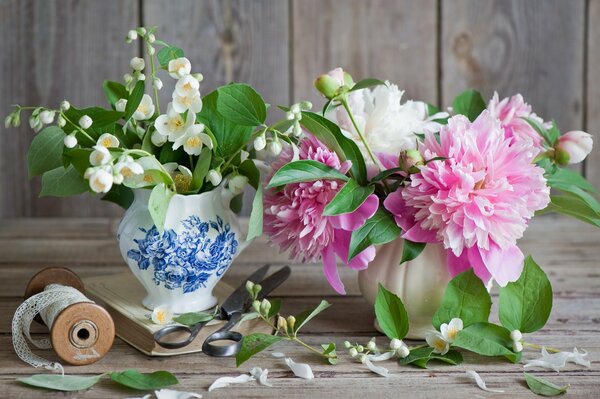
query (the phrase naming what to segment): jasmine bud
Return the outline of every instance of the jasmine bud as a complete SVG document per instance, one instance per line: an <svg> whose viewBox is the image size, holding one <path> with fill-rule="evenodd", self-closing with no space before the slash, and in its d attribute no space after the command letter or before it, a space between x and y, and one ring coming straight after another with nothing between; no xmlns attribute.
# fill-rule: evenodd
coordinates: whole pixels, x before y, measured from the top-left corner
<svg viewBox="0 0 600 399"><path fill-rule="evenodd" d="M70 105L69 101L65 100L63 100L60 105L61 112L62 111L66 111L70 109Z"/></svg>
<svg viewBox="0 0 600 399"><path fill-rule="evenodd" d="M406 358L410 353L410 352L409 348L405 345L403 345L403 346L396 350L396 353L399 358Z"/></svg>
<svg viewBox="0 0 600 399"><path fill-rule="evenodd" d="M260 312L266 316L267 315L268 315L270 308L271 310L271 305L269 301L267 299L263 299L260 305Z"/></svg>
<svg viewBox="0 0 600 399"><path fill-rule="evenodd" d="M357 352L356 348L351 348L349 351L349 353L351 357L355 357L358 356L358 350Z"/></svg>
<svg viewBox="0 0 600 399"><path fill-rule="evenodd" d="M286 319L281 316L278 316L277 323L277 328L282 331L287 332L287 323Z"/></svg>
<svg viewBox="0 0 600 399"><path fill-rule="evenodd" d="M288 316L287 321L288 327L291 329L289 330L293 330L295 325L296 320L294 316L293 315L289 315L291 316Z"/></svg>
<svg viewBox="0 0 600 399"><path fill-rule="evenodd" d="M246 286L245 284L246 289L251 295L253 294L253 290L254 284L252 281L248 280L247 282L246 280Z"/></svg>
<svg viewBox="0 0 600 399"><path fill-rule="evenodd" d="M258 313L260 313L260 307L261 305L260 301L256 300L254 300L252 304L253 309Z"/></svg>
<svg viewBox="0 0 600 399"><path fill-rule="evenodd" d="M348 349L352 347L352 344L348 341L344 341L344 347Z"/></svg>
<svg viewBox="0 0 600 399"><path fill-rule="evenodd" d="M367 349L370 351L374 351L377 350L377 347L375 342L373 341L369 341L367 345Z"/></svg>

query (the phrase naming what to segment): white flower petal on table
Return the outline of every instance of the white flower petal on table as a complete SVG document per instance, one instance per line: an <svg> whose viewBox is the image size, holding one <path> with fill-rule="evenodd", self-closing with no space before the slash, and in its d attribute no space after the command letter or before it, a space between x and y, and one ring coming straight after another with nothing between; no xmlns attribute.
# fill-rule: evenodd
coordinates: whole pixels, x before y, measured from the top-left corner
<svg viewBox="0 0 600 399"><path fill-rule="evenodd" d="M479 388L485 391L493 393L504 393L504 390L487 388L486 384L481 377L476 371L472 370L467 370L466 373L470 378L474 380Z"/></svg>
<svg viewBox="0 0 600 399"><path fill-rule="evenodd" d="M386 368L379 366L374 365L371 360L371 356L366 355L368 356L364 359L364 364L374 373L384 377L388 377L389 376L389 372Z"/></svg>
<svg viewBox="0 0 600 399"><path fill-rule="evenodd" d="M247 374L243 374L236 377L223 377L219 378L212 383L208 390L210 392L213 390L226 387L232 384L241 384L250 382L255 380L253 377Z"/></svg>
<svg viewBox="0 0 600 399"><path fill-rule="evenodd" d="M183 399L198 398L202 398L202 395L196 393L190 392L179 391L168 389L162 389L155 392L155 396L156 394L157 399Z"/></svg>
<svg viewBox="0 0 600 399"><path fill-rule="evenodd" d="M271 355L272 357L279 358L284 358L285 356L285 354L281 352L272 352Z"/></svg>
<svg viewBox="0 0 600 399"><path fill-rule="evenodd" d="M294 362L290 357L285 358L285 362L295 375L300 378L312 380L314 377L311 367L307 364Z"/></svg>
<svg viewBox="0 0 600 399"><path fill-rule="evenodd" d="M259 367L253 367L250 371L250 375L262 385L270 387L274 386L267 381L268 373L268 369L263 369Z"/></svg>
<svg viewBox="0 0 600 399"><path fill-rule="evenodd" d="M550 354L545 347L542 347L540 358L528 361L523 368L536 367L551 369L558 373L561 368L565 366L568 361L588 368L591 366L591 362L584 357L588 356L586 351L580 353L575 347L573 352L559 352Z"/></svg>
<svg viewBox="0 0 600 399"><path fill-rule="evenodd" d="M128 399L150 399L152 395L151 394L147 394L142 397L135 397L125 398Z"/></svg>
<svg viewBox="0 0 600 399"><path fill-rule="evenodd" d="M395 356L395 351L391 351L389 352L385 352L380 354L374 355L368 355L368 357L371 361L375 362L388 360Z"/></svg>

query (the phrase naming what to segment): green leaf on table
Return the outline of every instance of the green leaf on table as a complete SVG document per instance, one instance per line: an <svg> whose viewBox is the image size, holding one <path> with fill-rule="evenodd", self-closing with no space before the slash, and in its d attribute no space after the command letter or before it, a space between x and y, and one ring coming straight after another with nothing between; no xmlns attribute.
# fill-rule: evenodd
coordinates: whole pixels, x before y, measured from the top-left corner
<svg viewBox="0 0 600 399"><path fill-rule="evenodd" d="M126 107L124 113L123 120L127 121L131 118L138 108L144 94L145 88L145 81L138 81L132 91L127 101Z"/></svg>
<svg viewBox="0 0 600 399"><path fill-rule="evenodd" d="M561 387L541 378L525 372L524 375L527 385L532 392L538 395L547 396L549 397L556 396L566 393L570 385L568 384L562 387Z"/></svg>
<svg viewBox="0 0 600 399"><path fill-rule="evenodd" d="M471 89L465 91L454 98L453 103L453 112L456 114L460 114L464 115L471 121L473 121L485 110L486 106L485 102L481 94L477 91Z"/></svg>
<svg viewBox="0 0 600 399"><path fill-rule="evenodd" d="M148 206L151 217L157 229L161 234L164 229L164 225L165 221L171 198L176 194L167 188L165 184L162 183L155 186L150 195Z"/></svg>
<svg viewBox="0 0 600 399"><path fill-rule="evenodd" d="M383 81L379 79L373 78L365 78L355 83L355 85L349 90L351 91L355 91L363 89L381 85L385 85L387 84Z"/></svg>
<svg viewBox="0 0 600 399"><path fill-rule="evenodd" d="M336 124L321 116L313 112L303 111L302 114L301 125L326 146L337 154L341 161L349 160L352 163L350 171L352 175L361 185L367 183L367 170L363 155L355 142L344 135Z"/></svg>
<svg viewBox="0 0 600 399"><path fill-rule="evenodd" d="M65 134L61 128L54 126L50 126L45 128L35 136L29 147L27 155L28 171L29 178L40 175L46 172L62 165L62 158L64 146L64 142Z"/></svg>
<svg viewBox="0 0 600 399"><path fill-rule="evenodd" d="M121 372L111 372L110 376L113 381L125 386L138 390L152 390L159 389L179 383L178 379L171 373L167 371L158 371L150 373L141 373L137 370L133 369L129 369Z"/></svg>
<svg viewBox="0 0 600 399"><path fill-rule="evenodd" d="M371 245L381 245L392 241L398 237L401 233L400 229L397 225L392 215L380 207L372 217L366 221L364 225L352 232L349 249L348 262Z"/></svg>
<svg viewBox="0 0 600 399"><path fill-rule="evenodd" d="M120 206L124 209L128 209L132 204L134 199L134 195L132 189L122 184L120 185L113 185L110 191L101 198L103 201L107 201L112 202Z"/></svg>
<svg viewBox="0 0 600 399"><path fill-rule="evenodd" d="M252 202L252 208L249 220L248 231L246 239L248 241L261 236L263 232L263 189L260 183L259 184Z"/></svg>
<svg viewBox="0 0 600 399"><path fill-rule="evenodd" d="M296 320L294 330L295 334L309 321L323 311L332 305L325 300L322 300L316 308L312 310L308 310L303 312L296 316Z"/></svg>
<svg viewBox="0 0 600 399"><path fill-rule="evenodd" d="M203 322L207 322L213 319L215 315L214 313L204 312L191 312L187 313L183 313L178 316L173 318L173 321L188 326L192 326L199 323Z"/></svg>
<svg viewBox="0 0 600 399"><path fill-rule="evenodd" d="M120 99L126 99L129 97L129 93L125 87L125 86L118 82L112 81L104 81L102 86L107 99L109 104L114 108L116 102Z"/></svg>
<svg viewBox="0 0 600 399"><path fill-rule="evenodd" d="M550 187L560 189L562 190L566 188L567 190L573 187L577 187L583 190L593 193L598 193L597 189L588 181L578 173L566 168L556 167L553 171L553 173L546 173L545 176L547 183Z"/></svg>
<svg viewBox="0 0 600 399"><path fill-rule="evenodd" d="M243 337L242 344L240 350L236 356L236 366L238 367L245 362L258 353L279 342L284 339L283 337L260 333L254 333Z"/></svg>
<svg viewBox="0 0 600 399"><path fill-rule="evenodd" d="M453 365L457 365L463 363L463 358L459 351L453 350L449 350L446 354L442 355L437 353L433 353L433 348L429 347L412 349L407 357L399 360L399 364L406 365L411 364L417 367L426 369L430 361L438 361Z"/></svg>
<svg viewBox="0 0 600 399"><path fill-rule="evenodd" d="M409 321L407 312L401 299L396 295L388 290L381 284L379 284L375 305L375 312L378 324L389 339L403 339L409 331Z"/></svg>
<svg viewBox="0 0 600 399"><path fill-rule="evenodd" d="M161 68L168 69L168 65L170 61L184 56L184 53L182 49L177 47L171 46L166 46L162 48L157 52L157 58Z"/></svg>
<svg viewBox="0 0 600 399"><path fill-rule="evenodd" d="M426 247L426 243L414 242L409 240L403 239L403 251L400 263L401 266L405 262L413 260L417 258L424 249Z"/></svg>
<svg viewBox="0 0 600 399"><path fill-rule="evenodd" d="M509 283L504 287L500 287L499 292L499 317L503 326L510 330L518 330L524 333L532 333L542 328L548 320L552 307L552 287L546 275L530 256L525 259L524 268L520 277L517 281Z"/></svg>
<svg viewBox="0 0 600 399"><path fill-rule="evenodd" d="M212 158L212 151L208 147L204 147L199 155L197 162L192 173L192 180L190 188L190 191L194 192L198 192L202 187L209 170Z"/></svg>
<svg viewBox="0 0 600 399"><path fill-rule="evenodd" d="M475 274L472 269L458 275L451 280L447 286L443 296L442 303L434 315L433 320L433 325L438 331L442 323L448 323L454 318L460 318L463 322L463 326L466 327L472 324L482 322L487 322L489 317L492 302L489 294L484 284Z"/></svg>
<svg viewBox="0 0 600 399"><path fill-rule="evenodd" d="M291 183L306 182L320 180L331 180L333 179L347 181L349 178L337 170L327 165L317 161L309 160L300 160L285 164L275 173L269 182L267 187L270 188L285 185Z"/></svg>
<svg viewBox="0 0 600 399"><path fill-rule="evenodd" d="M321 346L323 349L322 355L327 356L327 360L329 364L334 365L338 363L338 360L336 351L336 347L335 343L332 342L328 344L322 344Z"/></svg>
<svg viewBox="0 0 600 399"><path fill-rule="evenodd" d="M77 391L89 389L99 381L104 375L88 376L60 375L56 374L37 374L29 377L19 378L16 380L27 385L54 390L59 391Z"/></svg>
<svg viewBox="0 0 600 399"><path fill-rule="evenodd" d="M46 172L42 176L42 188L40 193L40 197L49 196L64 197L66 196L77 195L88 191L88 184L81 175L74 167L73 165L70 165L66 168L61 166Z"/></svg>
<svg viewBox="0 0 600 399"><path fill-rule="evenodd" d="M216 110L226 119L235 124L254 127L262 125L265 122L267 113L265 102L259 93L247 84L237 83L233 83L228 85L220 87L217 91L218 94L216 104Z"/></svg>
<svg viewBox="0 0 600 399"><path fill-rule="evenodd" d="M512 347L512 340L510 336L510 331L504 327L485 322L472 324L459 331L452 345L485 356L503 356L514 363L518 362L521 357L521 353L515 353L508 347Z"/></svg>
<svg viewBox="0 0 600 399"><path fill-rule="evenodd" d="M323 216L332 216L349 213L353 212L361 206L365 201L374 191L374 186L360 186L356 180L351 178L347 182L342 188L326 206L323 211Z"/></svg>

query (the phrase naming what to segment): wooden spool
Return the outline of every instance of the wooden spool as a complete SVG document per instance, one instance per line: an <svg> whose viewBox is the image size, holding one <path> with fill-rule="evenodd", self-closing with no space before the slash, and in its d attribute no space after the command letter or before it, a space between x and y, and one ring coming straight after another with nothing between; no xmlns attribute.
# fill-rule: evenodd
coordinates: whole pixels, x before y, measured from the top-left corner
<svg viewBox="0 0 600 399"><path fill-rule="evenodd" d="M56 316L50 331L52 346L60 359L69 364L76 365L84 365L91 364L103 358L112 346L115 335L115 329L113 321L109 313L102 307L94 303L76 303L66 307ZM42 270L32 277L25 290L25 299L43 291L47 285L56 284L73 287L83 293L84 285L80 278L73 272L67 268L51 267ZM43 323L42 319L37 314L36 321Z"/></svg>

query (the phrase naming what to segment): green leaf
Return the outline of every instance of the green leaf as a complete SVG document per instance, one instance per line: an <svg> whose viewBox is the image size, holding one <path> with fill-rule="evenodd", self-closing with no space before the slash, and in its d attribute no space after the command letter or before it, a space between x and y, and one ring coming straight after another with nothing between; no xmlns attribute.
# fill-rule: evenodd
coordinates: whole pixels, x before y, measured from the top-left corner
<svg viewBox="0 0 600 399"><path fill-rule="evenodd" d="M542 328L548 320L552 307L552 290L550 282L546 275L530 256L525 259L524 268L520 277L517 281L509 283L504 287L500 287L499 294L499 317L503 326L510 330L519 330L524 333L532 333Z"/></svg>
<svg viewBox="0 0 600 399"><path fill-rule="evenodd" d="M457 365L463 363L463 358L459 351L454 350L450 350L444 355L433 353L433 348L429 347L425 347L423 348L413 349L406 358L400 359L399 363L403 365L411 364L418 367L426 369L429 362L433 360L447 363L453 365Z"/></svg>
<svg viewBox="0 0 600 399"><path fill-rule="evenodd" d="M145 81L138 81L135 86L127 102L123 118L126 122L129 120L138 108L144 94L145 88Z"/></svg>
<svg viewBox="0 0 600 399"><path fill-rule="evenodd" d="M248 159L242 162L238 168L238 172L248 178L249 183L254 189L258 189L260 182L260 172L256 166L253 160Z"/></svg>
<svg viewBox="0 0 600 399"><path fill-rule="evenodd" d="M433 326L439 330L441 324L450 322L452 318L460 318L463 322L463 326L466 327L472 324L482 322L487 322L489 317L492 302L489 294L484 284L475 274L472 269L458 275L451 280L445 290L442 303L436 312L433 318Z"/></svg>
<svg viewBox="0 0 600 399"><path fill-rule="evenodd" d="M254 127L261 125L265 122L267 113L265 103L260 94L255 91L252 87L246 84L235 83L220 87L217 91L218 95L216 105L217 112L230 121L235 124Z"/></svg>
<svg viewBox="0 0 600 399"><path fill-rule="evenodd" d="M400 235L401 231L394 219L391 215L380 207L372 217L366 221L364 225L352 233L349 249L348 262L361 252L371 245L381 245L392 241Z"/></svg>
<svg viewBox="0 0 600 399"><path fill-rule="evenodd" d="M158 231L162 233L164 229L164 224L170 201L175 194L171 190L167 188L165 184L163 183L155 186L150 195L148 207L153 221Z"/></svg>
<svg viewBox="0 0 600 399"><path fill-rule="evenodd" d="M171 373L167 371L158 371L151 373L141 373L137 370L133 369L129 369L121 372L113 372L109 374L112 380L122 385L138 390L152 390L159 389L179 383L178 379Z"/></svg>
<svg viewBox="0 0 600 399"><path fill-rule="evenodd" d="M409 331L409 319L404 305L399 297L385 288L382 284L379 284L375 305L375 313L380 327L389 339L394 339L392 338L403 339Z"/></svg>
<svg viewBox="0 0 600 399"><path fill-rule="evenodd" d="M387 84L383 81L379 79L373 78L365 78L356 83L350 90L350 91L354 91L381 85L385 85Z"/></svg>
<svg viewBox="0 0 600 399"><path fill-rule="evenodd" d="M485 322L472 324L459 331L453 343L453 346L468 350L484 356L503 356L515 363L520 360L520 353L515 353L510 349L512 342L510 335L510 331L501 326Z"/></svg>
<svg viewBox="0 0 600 399"><path fill-rule="evenodd" d="M408 240L404 239L403 244L403 251L401 260L400 265L405 262L413 260L419 256L426 246L426 243L415 242Z"/></svg>
<svg viewBox="0 0 600 399"><path fill-rule="evenodd" d="M574 197L564 195L560 196L553 195L551 197L551 203L544 210L538 213L543 213L554 212L573 217L597 227L600 227L600 214L593 209L582 200Z"/></svg>
<svg viewBox="0 0 600 399"><path fill-rule="evenodd" d="M338 363L338 360L336 351L336 347L335 343L332 342L328 344L322 344L321 346L323 349L322 355L328 356L327 360L329 364L334 365Z"/></svg>
<svg viewBox="0 0 600 399"><path fill-rule="evenodd" d="M549 146L553 146L556 139L553 139L553 138L549 131L538 121L532 118L526 117L522 118L526 121L541 135Z"/></svg>
<svg viewBox="0 0 600 399"><path fill-rule="evenodd" d="M361 185L365 185L367 181L367 173L366 166L363 155L355 142L344 135L336 124L318 114L306 111L302 111L301 125L311 133L328 148L334 151L342 161L350 160L352 164L350 171L352 175Z"/></svg>
<svg viewBox="0 0 600 399"><path fill-rule="evenodd" d="M567 190L574 186L586 191L593 193L598 193L597 189L580 174L569 169L557 167L553 173L546 173L545 176L547 180L547 184L551 187L559 189L563 189L567 188Z"/></svg>
<svg viewBox="0 0 600 399"><path fill-rule="evenodd" d="M403 171L403 168L399 167L395 167L397 168L392 168L381 172L371 179L371 182L375 182L383 180L393 175ZM404 178L403 176L399 175L400 177Z"/></svg>
<svg viewBox="0 0 600 399"><path fill-rule="evenodd" d="M549 396L547 397L557 396L566 393L570 385L568 384L562 387L561 387L541 378L525 372L524 375L527 384L530 390L534 393L543 396Z"/></svg>
<svg viewBox="0 0 600 399"><path fill-rule="evenodd" d="M284 337L271 335L269 334L255 333L243 337L242 344L240 350L236 356L236 366L238 367L248 360L256 354L279 342L284 339Z"/></svg>
<svg viewBox="0 0 600 399"><path fill-rule="evenodd" d="M269 318L274 317L278 313L280 309L282 304L282 300L280 298L276 298L274 299L270 299L271 307L269 310L268 315Z"/></svg>
<svg viewBox="0 0 600 399"><path fill-rule="evenodd" d="M561 135L560 129L558 127L555 120L552 120L550 129L548 129L548 133L550 138L553 143L555 143Z"/></svg>
<svg viewBox="0 0 600 399"><path fill-rule="evenodd" d="M102 197L102 200L112 202L120 206L124 209L128 209L133 202L134 198L133 190L125 185L121 184L122 185L114 185L109 192Z"/></svg>
<svg viewBox="0 0 600 399"><path fill-rule="evenodd" d="M248 241L261 236L263 232L263 189L261 184L259 184L254 197L252 204L252 208L249 220L249 224L248 231L246 239Z"/></svg>
<svg viewBox="0 0 600 399"><path fill-rule="evenodd" d="M294 331L296 333L309 321L323 311L332 305L325 300L322 300L316 308L312 310L308 310L303 312L296 316L296 321Z"/></svg>
<svg viewBox="0 0 600 399"><path fill-rule="evenodd" d="M157 58L160 65L162 69L168 69L168 65L171 60L183 57L184 53L182 49L172 46L167 46L160 49L157 53Z"/></svg>
<svg viewBox="0 0 600 399"><path fill-rule="evenodd" d="M467 90L460 94L456 97L453 102L453 110L455 114L460 114L464 115L471 121L473 121L485 110L486 106L485 102L481 94L477 91L470 89L472 90Z"/></svg>
<svg viewBox="0 0 600 399"><path fill-rule="evenodd" d="M325 216L332 216L349 213L353 212L361 206L365 201L374 191L374 186L362 186L354 179L349 179L345 185L342 188L327 205L324 209L323 214Z"/></svg>
<svg viewBox="0 0 600 399"><path fill-rule="evenodd" d="M190 187L190 191L194 192L198 192L202 187L204 183L205 178L209 171L212 158L212 151L208 147L204 147L201 152L195 166L194 170L192 174L192 182Z"/></svg>
<svg viewBox="0 0 600 399"><path fill-rule="evenodd" d="M199 323L204 322L208 322L214 318L214 313L202 312L190 312L188 313L184 313L178 316L173 318L173 321L183 325L192 326Z"/></svg>
<svg viewBox="0 0 600 399"><path fill-rule="evenodd" d="M18 378L17 381L32 386L59 391L77 391L89 389L99 381L104 375L90 376L76 376L52 374L37 374L30 377Z"/></svg>
<svg viewBox="0 0 600 399"><path fill-rule="evenodd" d="M27 157L29 178L36 176L62 165L62 157L64 146L64 142L65 134L61 128L54 126L49 126L44 129L38 134L34 138L29 147Z"/></svg>
<svg viewBox="0 0 600 399"><path fill-rule="evenodd" d="M341 173L337 170L317 161L309 160L301 160L287 163L275 173L269 182L267 188L276 187L292 183L304 182L320 180L329 180L334 179L347 181L348 177Z"/></svg>
<svg viewBox="0 0 600 399"><path fill-rule="evenodd" d="M40 193L40 197L51 196L62 197L81 194L88 191L88 184L79 173L71 164L66 168L61 166L46 172L42 176L42 188Z"/></svg>
<svg viewBox="0 0 600 399"><path fill-rule="evenodd" d="M126 99L130 96L125 86L120 83L113 81L104 81L102 86L107 99L110 105L114 108L116 102L120 99Z"/></svg>

